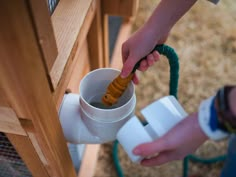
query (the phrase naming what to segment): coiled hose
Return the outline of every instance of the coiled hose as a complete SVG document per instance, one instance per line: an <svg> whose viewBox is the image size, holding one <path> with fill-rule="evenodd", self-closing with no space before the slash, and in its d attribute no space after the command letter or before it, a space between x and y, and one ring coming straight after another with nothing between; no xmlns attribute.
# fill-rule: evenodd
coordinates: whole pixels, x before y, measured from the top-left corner
<svg viewBox="0 0 236 177"><path fill-rule="evenodd" d="M179 59L174 49L167 45L163 44L162 45L158 45L152 50L154 51L155 50L159 52L159 54L166 56L168 60L170 68L170 73L169 90L169 94L175 96L177 100L178 87L179 73ZM207 158L202 158L192 154L190 154L185 157L183 161L183 177L187 177L188 175L188 164L189 160L200 163L206 164L215 163L220 161L224 161L226 159L226 155L223 155L211 158L205 159ZM116 139L113 144L112 156L116 172L118 177L124 177L124 174L118 158L118 145L119 143ZM143 122L144 126L147 122Z"/></svg>

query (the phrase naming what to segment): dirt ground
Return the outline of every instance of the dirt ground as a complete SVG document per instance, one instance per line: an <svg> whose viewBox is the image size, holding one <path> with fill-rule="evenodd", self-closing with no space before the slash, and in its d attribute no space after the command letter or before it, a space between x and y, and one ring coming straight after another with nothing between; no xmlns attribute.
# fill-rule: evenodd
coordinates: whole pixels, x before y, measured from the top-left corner
<svg viewBox="0 0 236 177"><path fill-rule="evenodd" d="M204 0L199 0L196 4L175 26L171 32L169 37L166 43L175 49L180 59L180 72L178 97L180 102L188 113L197 111L199 103L203 100L214 94L217 89L223 85L228 84L236 84L236 77L235 73L236 69L236 5L233 0L221 0L218 5L214 5ZM143 73L139 73L140 80L140 84L136 86L137 103L136 110L136 115L141 118L140 110L155 100L167 95L169 90L169 68L167 60L163 57L160 58L162 59L147 71ZM178 177L182 175L182 161L177 161L156 167L143 167L131 162L121 147L119 145L119 158L125 177ZM108 143L101 146L95 177L117 177L112 157L112 143ZM219 176L223 163L207 165L193 163L189 163L189 175L194 175L197 177L215 177ZM216 142L209 140L200 147L195 154L204 157L214 157L225 153L227 148L227 140ZM133 28L134 31L142 25L160 0L155 0L143 1L141 0L138 13Z"/></svg>

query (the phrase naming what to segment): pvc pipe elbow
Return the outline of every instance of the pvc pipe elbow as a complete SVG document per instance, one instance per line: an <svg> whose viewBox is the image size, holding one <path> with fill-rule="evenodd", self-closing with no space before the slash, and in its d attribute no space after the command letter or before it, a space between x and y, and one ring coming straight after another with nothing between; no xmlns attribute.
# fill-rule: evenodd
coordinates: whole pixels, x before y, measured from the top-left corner
<svg viewBox="0 0 236 177"><path fill-rule="evenodd" d="M81 117L80 109L80 105L79 101L80 97L78 94L66 94L63 99L60 109L59 114L60 120L64 135L67 141L74 144L101 144L106 142L106 140L101 139L97 136L93 134L89 131L87 127L84 123Z"/></svg>
<svg viewBox="0 0 236 177"><path fill-rule="evenodd" d="M64 135L68 142L76 144L99 144L114 141L116 138L117 133L122 126L133 116L136 103L136 98L133 83L130 83L124 93L119 99L116 105L114 105L108 109L102 108L93 103L100 103L103 95L106 91L107 87L112 80L119 75L120 71L115 69L107 68L102 68L90 72L81 80L80 87L80 95L71 93L69 94L65 94L60 108L59 115L61 124L63 129Z"/></svg>

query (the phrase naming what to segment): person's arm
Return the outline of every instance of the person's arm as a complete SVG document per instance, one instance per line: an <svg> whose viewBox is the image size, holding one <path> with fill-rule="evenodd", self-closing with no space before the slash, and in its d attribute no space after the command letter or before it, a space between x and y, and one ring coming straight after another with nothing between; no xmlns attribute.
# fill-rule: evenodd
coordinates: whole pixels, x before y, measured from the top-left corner
<svg viewBox="0 0 236 177"><path fill-rule="evenodd" d="M123 44L122 49L122 57L124 65L122 71L121 76L126 77L130 74L135 64L143 57L147 56L147 60L143 60L139 68L142 71L146 70L150 66L156 61L158 60L159 56L157 52L153 52L152 54L148 55L157 44L161 44L165 42L169 33L171 29L175 24L193 5L197 0L162 0L158 5L152 14L144 25L139 29Z"/></svg>
<svg viewBox="0 0 236 177"><path fill-rule="evenodd" d="M168 34L169 32L176 23L194 4L197 0L174 0L176 1L170 0L162 0L152 14L146 23L145 26L147 26L152 34L155 39L156 37L156 43L159 42L159 37L157 36L161 36L162 38L162 34Z"/></svg>

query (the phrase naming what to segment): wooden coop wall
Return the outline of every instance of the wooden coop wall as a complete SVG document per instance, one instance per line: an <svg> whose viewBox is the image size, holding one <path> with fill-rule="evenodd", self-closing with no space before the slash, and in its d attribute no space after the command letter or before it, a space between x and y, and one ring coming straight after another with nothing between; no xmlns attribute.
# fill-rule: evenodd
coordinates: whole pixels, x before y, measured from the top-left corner
<svg viewBox="0 0 236 177"><path fill-rule="evenodd" d="M14 147L29 170L34 177L92 177L94 172L99 145L86 145L84 156L80 167L79 174L76 173L70 157L66 141L64 138L58 115L58 111L64 94L67 92L79 93L78 87L81 79L87 72L97 68L105 67L122 68L120 51L122 42L130 35L131 30L132 20L136 12L138 0L68 0L60 0L52 14L48 11L48 5L46 1L24 0L1 1L0 12L1 29L0 36L0 132L4 133ZM123 19L111 58L109 56L109 38L108 15L121 16Z"/></svg>

